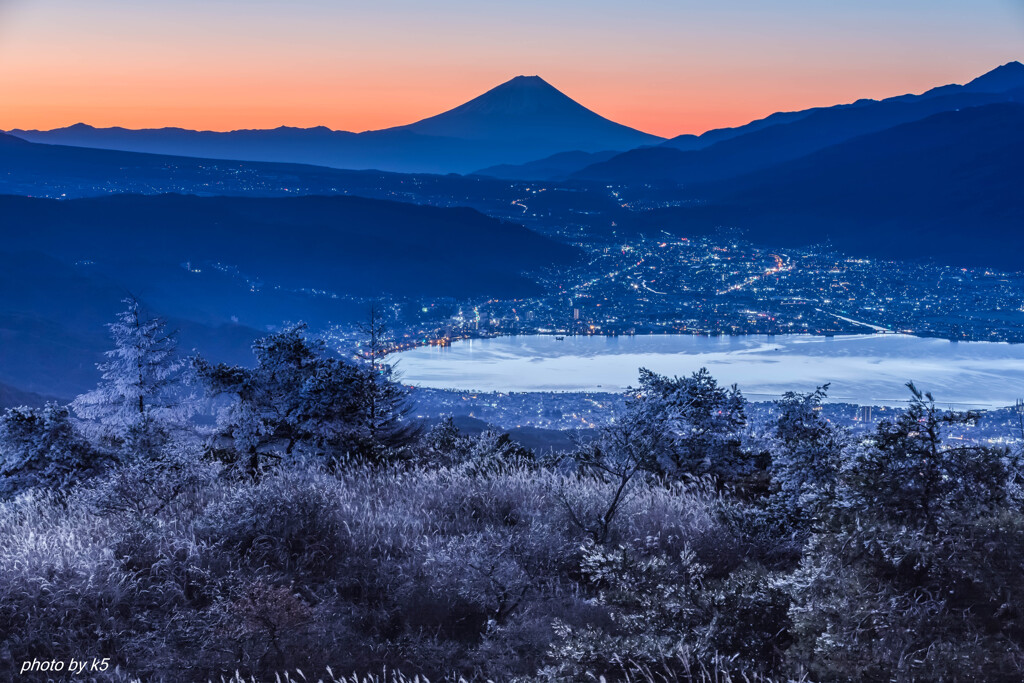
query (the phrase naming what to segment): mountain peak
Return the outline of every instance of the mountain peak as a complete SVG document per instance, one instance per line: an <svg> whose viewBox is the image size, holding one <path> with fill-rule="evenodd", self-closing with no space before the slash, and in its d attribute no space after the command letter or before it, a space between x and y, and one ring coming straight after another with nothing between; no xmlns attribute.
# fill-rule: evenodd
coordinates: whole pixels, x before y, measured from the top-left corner
<svg viewBox="0 0 1024 683"><path fill-rule="evenodd" d="M551 153L573 149L596 151L611 149L625 149L658 142L660 138L627 127L604 118L580 104L537 75L518 75L459 106L440 114L401 128L422 135L457 138L468 140L498 140L512 148L528 142L546 141L542 149Z"/></svg>
<svg viewBox="0 0 1024 683"><path fill-rule="evenodd" d="M537 75L519 75L489 90L483 94L441 115L445 116L453 112L506 113L517 115L529 115L544 114L562 110L572 110L576 112L591 112Z"/></svg>
<svg viewBox="0 0 1024 683"><path fill-rule="evenodd" d="M507 81L499 86L497 87L510 86L545 86L550 88L554 88L538 75L518 75Z"/></svg>
<svg viewBox="0 0 1024 683"><path fill-rule="evenodd" d="M987 75L1002 73L1011 73L1020 74L1024 73L1024 65L1019 61L1014 60L995 68L986 74Z"/></svg>
<svg viewBox="0 0 1024 683"><path fill-rule="evenodd" d="M1024 87L1024 64L1018 61L1011 61L992 70L976 78L965 85L965 89L976 92L1003 92L1017 88Z"/></svg>

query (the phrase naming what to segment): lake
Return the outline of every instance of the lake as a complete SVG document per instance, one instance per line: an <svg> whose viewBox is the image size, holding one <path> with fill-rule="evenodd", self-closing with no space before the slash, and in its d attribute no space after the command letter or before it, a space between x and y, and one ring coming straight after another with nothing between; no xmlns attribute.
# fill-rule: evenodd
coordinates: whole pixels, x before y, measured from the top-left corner
<svg viewBox="0 0 1024 683"><path fill-rule="evenodd" d="M1024 344L985 342L956 342L894 334L870 334L827 337L804 335L707 337L686 335L568 336L560 341L549 335L511 336L480 340L461 340L448 347L421 347L388 357L395 362L403 383L419 386L477 391L530 391L619 392L636 383L638 368L645 367L662 374L684 375L706 366L721 384L736 383L750 400L771 400L788 390L807 391L830 381L829 399L865 405L900 405L910 395L904 384L912 379L920 389L932 392L939 404L960 407L994 407L1011 405L1024 394Z"/></svg>

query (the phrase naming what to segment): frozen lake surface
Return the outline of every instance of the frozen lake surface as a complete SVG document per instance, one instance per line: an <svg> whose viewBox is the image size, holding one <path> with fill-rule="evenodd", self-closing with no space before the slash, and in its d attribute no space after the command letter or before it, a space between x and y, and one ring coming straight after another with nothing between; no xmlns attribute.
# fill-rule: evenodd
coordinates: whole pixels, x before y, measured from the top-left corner
<svg viewBox="0 0 1024 683"><path fill-rule="evenodd" d="M449 347L420 347L388 358L396 362L403 383L427 387L482 391L595 391L618 392L636 383L640 366L666 375L684 375L706 366L721 384L736 383L750 400L771 400L788 390L807 391L830 381L829 399L865 405L900 405L910 395L904 384L912 379L920 389L932 392L940 405L992 407L1011 405L1024 394L1024 344L981 342L954 342L903 335L871 335L824 337L803 335L710 337L684 335L598 336L567 336L561 341L547 334L458 341Z"/></svg>

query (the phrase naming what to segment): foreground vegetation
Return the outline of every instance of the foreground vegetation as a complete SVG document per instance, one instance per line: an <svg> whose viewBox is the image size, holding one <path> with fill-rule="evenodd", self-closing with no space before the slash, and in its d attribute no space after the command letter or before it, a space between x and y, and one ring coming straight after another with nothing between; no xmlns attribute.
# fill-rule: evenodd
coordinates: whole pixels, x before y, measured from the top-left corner
<svg viewBox="0 0 1024 683"><path fill-rule="evenodd" d="M825 388L779 400L776 423L755 431L745 420L745 399L737 389L720 387L706 371L672 379L644 371L624 413L596 438L566 453L541 457L497 434L467 437L448 421L424 432L408 420L404 391L375 360L373 327L368 351L353 359L331 358L296 327L259 341L253 369L178 360L161 323L145 318L134 304L111 329L115 342L98 389L68 406L8 410L0 423L0 674L14 681L24 661L111 658L111 680L317 680L403 679L397 670L441 680L606 681L1020 681L1024 657L1024 523L1020 453L945 440L944 430L976 416L938 411L930 397L913 388L909 408L861 442L821 418Z"/></svg>

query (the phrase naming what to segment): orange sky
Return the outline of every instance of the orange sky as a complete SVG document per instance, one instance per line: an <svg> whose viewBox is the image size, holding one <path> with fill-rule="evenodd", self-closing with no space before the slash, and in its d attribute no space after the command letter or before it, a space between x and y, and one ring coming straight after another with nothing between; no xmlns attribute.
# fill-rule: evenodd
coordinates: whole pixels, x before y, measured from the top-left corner
<svg viewBox="0 0 1024 683"><path fill-rule="evenodd" d="M388 0L386 8L331 0L179 0L169 3L129 0L0 0L0 129L58 127L81 121L97 126L156 127L169 125L212 130L320 125L358 131L408 123L448 109L517 74L538 74L589 108L622 123L666 136L743 123L768 113L920 91L948 82L963 82L1004 62L1024 58L1024 0L939 0L861 1L755 0L614 2L585 0L488 4L466 0Z"/></svg>

